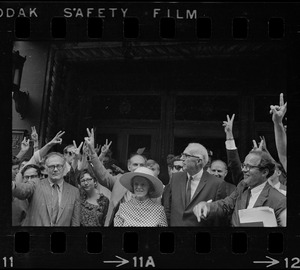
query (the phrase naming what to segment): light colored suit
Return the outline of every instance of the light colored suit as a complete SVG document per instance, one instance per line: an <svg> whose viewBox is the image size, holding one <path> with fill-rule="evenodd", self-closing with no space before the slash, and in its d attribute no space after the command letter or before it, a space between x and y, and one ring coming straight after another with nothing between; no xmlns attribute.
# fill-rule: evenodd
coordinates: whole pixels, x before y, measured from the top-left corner
<svg viewBox="0 0 300 270"><path fill-rule="evenodd" d="M24 183L16 183L16 187L12 190L12 195L20 199L28 199L29 203L29 206L27 214L23 224L23 226L80 226L80 197L78 188L75 187L65 182L63 182L62 196L56 223L51 225L51 212L52 190L48 179L41 180L37 179Z"/></svg>

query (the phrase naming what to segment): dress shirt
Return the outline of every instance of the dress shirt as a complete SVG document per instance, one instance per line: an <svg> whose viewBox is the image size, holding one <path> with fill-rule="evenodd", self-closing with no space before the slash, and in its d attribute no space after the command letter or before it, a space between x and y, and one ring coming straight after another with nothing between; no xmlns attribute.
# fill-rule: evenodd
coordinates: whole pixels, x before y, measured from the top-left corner
<svg viewBox="0 0 300 270"><path fill-rule="evenodd" d="M266 180L265 182L259 185L254 188L251 189L251 195L247 209L253 208L253 206L254 206L257 199L265 186L267 182Z"/></svg>
<svg viewBox="0 0 300 270"><path fill-rule="evenodd" d="M225 143L226 149L229 150L236 150L237 148L235 144L235 141L233 140L226 140Z"/></svg>
<svg viewBox="0 0 300 270"><path fill-rule="evenodd" d="M203 169L201 169L198 173L192 176L191 185L191 199L192 199L195 192L198 186L198 184L199 184L203 173ZM188 178L189 179L191 175L190 176L187 172ZM187 182L188 184L188 181Z"/></svg>
<svg viewBox="0 0 300 270"><path fill-rule="evenodd" d="M56 183L51 182L48 178L48 180L52 189L52 193L53 191L53 185L56 184L58 185L58 193L59 207L61 204L62 193L63 187L63 180L60 181Z"/></svg>

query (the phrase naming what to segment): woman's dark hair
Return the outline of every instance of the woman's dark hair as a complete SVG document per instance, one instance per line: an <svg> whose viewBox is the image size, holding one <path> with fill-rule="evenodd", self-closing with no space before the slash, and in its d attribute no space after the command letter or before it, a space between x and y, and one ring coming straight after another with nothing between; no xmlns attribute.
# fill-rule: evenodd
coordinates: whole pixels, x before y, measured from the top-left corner
<svg viewBox="0 0 300 270"><path fill-rule="evenodd" d="M37 169L35 170L37 171L39 178L41 174L41 170L39 166L35 164L27 164L29 165L25 165L21 171L22 176L24 176L25 171L26 171L31 168Z"/></svg>
<svg viewBox="0 0 300 270"><path fill-rule="evenodd" d="M85 177L84 176L84 174L89 174L94 180L96 183L96 179L95 176L91 170L87 169L83 169L80 173L78 177L78 182L80 186L80 182L81 178Z"/></svg>
<svg viewBox="0 0 300 270"><path fill-rule="evenodd" d="M252 150L251 152L250 150L250 154L254 154L260 157L260 162L258 165L260 168L260 170L267 169L269 170L267 177L268 178L274 174L275 169L275 165L271 156L267 152L263 151L256 150Z"/></svg>

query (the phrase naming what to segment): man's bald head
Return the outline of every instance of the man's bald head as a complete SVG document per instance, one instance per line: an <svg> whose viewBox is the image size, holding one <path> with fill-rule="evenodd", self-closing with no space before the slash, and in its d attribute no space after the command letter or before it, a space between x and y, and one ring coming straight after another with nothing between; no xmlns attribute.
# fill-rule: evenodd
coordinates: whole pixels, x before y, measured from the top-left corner
<svg viewBox="0 0 300 270"><path fill-rule="evenodd" d="M226 176L228 171L227 170L227 165L224 161L220 160L213 160L210 167L210 173L223 180Z"/></svg>

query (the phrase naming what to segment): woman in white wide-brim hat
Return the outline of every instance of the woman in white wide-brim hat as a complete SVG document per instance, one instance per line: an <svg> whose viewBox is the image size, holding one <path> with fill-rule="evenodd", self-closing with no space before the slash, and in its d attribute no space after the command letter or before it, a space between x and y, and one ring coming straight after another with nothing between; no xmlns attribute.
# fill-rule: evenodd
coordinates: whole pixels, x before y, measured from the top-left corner
<svg viewBox="0 0 300 270"><path fill-rule="evenodd" d="M159 226L167 226L167 221L165 212L163 206L152 201L151 198L157 198L161 196L163 192L163 184L156 176L155 178L153 171L145 167L139 167L133 172L128 172L121 176L120 181L121 184L134 194L131 200L121 204L114 218L114 226L119 227L121 226L126 227L131 226L136 227L140 226L144 227Z"/></svg>

